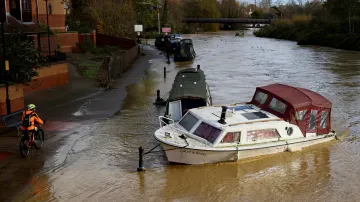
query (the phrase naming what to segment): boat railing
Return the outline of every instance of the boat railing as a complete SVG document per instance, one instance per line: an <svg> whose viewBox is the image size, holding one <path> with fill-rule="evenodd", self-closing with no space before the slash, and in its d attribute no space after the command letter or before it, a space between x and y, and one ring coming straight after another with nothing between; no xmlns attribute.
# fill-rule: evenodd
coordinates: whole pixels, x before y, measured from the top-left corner
<svg viewBox="0 0 360 202"><path fill-rule="evenodd" d="M182 130L178 128L173 125L170 125L175 123L175 121L169 118L163 116L159 116L160 128L163 128L163 126L169 125L169 126L174 134L175 131L173 130L175 130L181 133L186 135L190 134L189 132ZM169 121L172 123L168 123L164 121L164 119Z"/></svg>
<svg viewBox="0 0 360 202"><path fill-rule="evenodd" d="M164 116L159 116L160 129L161 127L162 129L162 127L167 125L172 124L175 122L174 120ZM164 121L164 119L169 121L172 123L168 123Z"/></svg>

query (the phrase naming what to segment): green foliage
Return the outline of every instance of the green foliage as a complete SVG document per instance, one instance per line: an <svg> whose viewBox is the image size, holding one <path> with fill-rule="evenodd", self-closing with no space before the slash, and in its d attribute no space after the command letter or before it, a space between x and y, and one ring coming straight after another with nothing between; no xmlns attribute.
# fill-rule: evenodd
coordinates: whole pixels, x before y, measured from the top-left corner
<svg viewBox="0 0 360 202"><path fill-rule="evenodd" d="M348 34L345 29L347 25L347 21L326 21L317 19L313 19L305 23L305 21L301 21L302 23L297 22L293 20L280 20L271 25L261 29L255 32L254 34L259 37L265 37L297 41L299 45L315 45L326 46L330 47L337 48L360 51L360 36L355 34Z"/></svg>
<svg viewBox="0 0 360 202"><path fill-rule="evenodd" d="M34 48L34 44L25 36L20 33L8 35L6 37L6 57L9 62L10 67L8 81L14 83L23 83L25 84L31 81L34 76L37 76L37 69L47 63L47 59L40 53L38 49ZM1 55L3 55L2 50L2 43L0 46ZM1 82L5 81L0 81Z"/></svg>
<svg viewBox="0 0 360 202"><path fill-rule="evenodd" d="M105 1L101 0L90 0L89 5L88 3L88 8L90 15L95 22L102 25L102 31L106 34L119 37L134 38L135 34L134 33L134 25L136 21L136 16L135 12L133 5L131 1L125 1L119 4L118 0L109 0Z"/></svg>
<svg viewBox="0 0 360 202"><path fill-rule="evenodd" d="M83 53L84 51L84 53L93 51L93 50L95 46L91 40L89 36L85 35L85 38L83 42L81 43L77 43L77 45L80 49Z"/></svg>
<svg viewBox="0 0 360 202"><path fill-rule="evenodd" d="M255 10L251 15L252 18L255 19L260 19L264 17L264 13L260 10Z"/></svg>
<svg viewBox="0 0 360 202"><path fill-rule="evenodd" d="M54 35L58 34L58 31L57 30L49 29L49 31L50 35ZM42 29L47 30L48 28L48 26L47 25L43 23L39 23L39 25ZM47 35L47 33L42 33L42 35Z"/></svg>
<svg viewBox="0 0 360 202"><path fill-rule="evenodd" d="M145 29L157 29L157 24L158 26L157 19L157 12L156 5L158 5L158 4L157 0L134 0L134 12L136 12L136 22L143 25Z"/></svg>
<svg viewBox="0 0 360 202"><path fill-rule="evenodd" d="M220 13L217 8L217 1L215 0L209 0L205 1L201 0L184 0L184 8L186 8L184 11L184 17L191 18L218 18L220 17ZM219 29L219 24L213 23L209 23L211 24L206 24L198 25L198 27L200 27L204 28L204 31L218 31Z"/></svg>

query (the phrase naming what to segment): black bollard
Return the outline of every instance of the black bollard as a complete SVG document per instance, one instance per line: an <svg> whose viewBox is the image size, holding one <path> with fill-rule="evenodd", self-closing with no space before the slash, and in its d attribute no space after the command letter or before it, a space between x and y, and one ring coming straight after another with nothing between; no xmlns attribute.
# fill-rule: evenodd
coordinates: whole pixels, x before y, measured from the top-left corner
<svg viewBox="0 0 360 202"><path fill-rule="evenodd" d="M166 78L166 67L164 67L164 78Z"/></svg>
<svg viewBox="0 0 360 202"><path fill-rule="evenodd" d="M141 55L144 56L145 56L144 50L143 49L143 45L142 47L142 51Z"/></svg>
<svg viewBox="0 0 360 202"><path fill-rule="evenodd" d="M159 101L161 99L160 96L160 90L158 88L157 93L157 99L155 100Z"/></svg>
<svg viewBox="0 0 360 202"><path fill-rule="evenodd" d="M197 65L197 69L199 70L200 69L200 65Z"/></svg>
<svg viewBox="0 0 360 202"><path fill-rule="evenodd" d="M139 147L139 168L138 166L137 171L139 171L140 172L145 170L144 166L143 165L143 155L144 149L141 147Z"/></svg>
<svg viewBox="0 0 360 202"><path fill-rule="evenodd" d="M168 65L170 62L169 58L170 56L169 49L169 45L167 45L166 50L167 61Z"/></svg>

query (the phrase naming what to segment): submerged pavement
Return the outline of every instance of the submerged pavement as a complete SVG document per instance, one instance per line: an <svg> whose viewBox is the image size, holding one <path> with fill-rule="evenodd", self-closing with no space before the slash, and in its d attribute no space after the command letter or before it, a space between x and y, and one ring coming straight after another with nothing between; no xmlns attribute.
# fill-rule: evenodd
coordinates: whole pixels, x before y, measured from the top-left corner
<svg viewBox="0 0 360 202"><path fill-rule="evenodd" d="M45 143L41 150L32 149L28 158L21 158L19 151L19 145L20 137L13 133L6 135L0 136L0 178L0 201L6 201L12 198L13 195L27 186L31 186L31 179L50 169L56 169L65 163L69 152L71 153L74 145L79 139L88 135L100 125L102 121L112 116L116 113L120 111L127 93L126 87L137 82L144 76L145 70L150 67L149 60L161 57L160 53L147 45L144 49L145 56L140 56L134 63L132 67L113 83L112 87L108 89L104 89L98 88L93 80L87 79L79 75L73 65L69 65L69 84L48 90L33 93L25 97L25 104L32 103L37 105L37 111L42 119L47 120L47 122L42 128L45 132ZM63 145L68 145L65 147L60 147Z"/></svg>
<svg viewBox="0 0 360 202"><path fill-rule="evenodd" d="M76 124L48 139L43 150L32 151L28 159L20 158L15 144L16 157L7 165L0 166L1 179L0 184L1 201L143 201L240 201L309 201L358 201L360 190L360 160L359 137L360 91L360 53L320 47L299 46L294 42L254 37L248 30L244 37L236 37L234 32L207 33L202 35L183 36L192 38L197 56L193 62L173 63L167 65L165 57L154 51L154 59L150 59L150 68L146 68L143 74L118 80L112 90L122 95L122 82L137 80L126 87L126 97L121 102L119 111L107 118L95 108L100 101L113 102L99 95L80 102L78 106L90 101L83 109L87 109L85 116L73 116L68 125ZM203 68L215 104L249 101L252 97L256 87L277 82L311 89L330 99L333 103L332 118L333 128L339 133L350 125L348 138L335 142L323 144L294 153L287 152L236 162L201 165L169 165L162 150L144 156L145 173L135 172L138 165L138 147L142 145L147 152L159 143L151 136L159 126L158 116L164 114L164 107L152 105L156 97L156 90L160 88L162 96L169 91L176 73L182 68L195 67L198 63ZM166 80L162 76L164 66L168 67ZM80 111L76 106L70 114ZM118 99L115 95L108 99ZM73 103L66 107L72 107Z"/></svg>

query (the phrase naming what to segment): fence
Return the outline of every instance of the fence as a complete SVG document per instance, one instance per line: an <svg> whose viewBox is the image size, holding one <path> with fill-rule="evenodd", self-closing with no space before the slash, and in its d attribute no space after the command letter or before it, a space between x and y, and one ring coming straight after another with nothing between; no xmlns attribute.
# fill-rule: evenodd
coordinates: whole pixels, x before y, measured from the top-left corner
<svg viewBox="0 0 360 202"><path fill-rule="evenodd" d="M133 48L136 44L136 43L134 40L121 38L116 37L103 34L97 33L96 34L96 45L99 46L104 46L108 45L113 46L118 46L125 49L129 50Z"/></svg>
<svg viewBox="0 0 360 202"><path fill-rule="evenodd" d="M108 66L108 74L110 79L114 79L118 78L121 74L129 69L134 61L139 55L139 48L138 46L134 46L128 50L117 51L111 59Z"/></svg>

